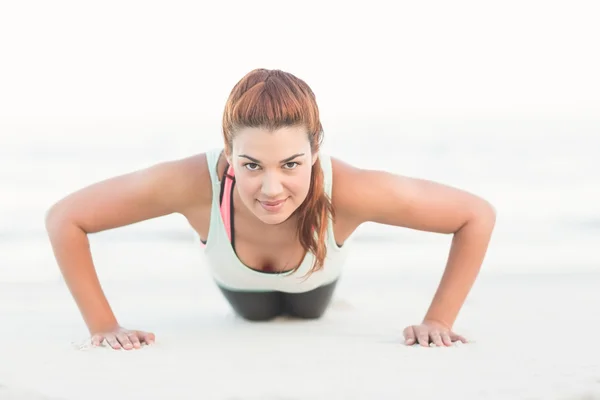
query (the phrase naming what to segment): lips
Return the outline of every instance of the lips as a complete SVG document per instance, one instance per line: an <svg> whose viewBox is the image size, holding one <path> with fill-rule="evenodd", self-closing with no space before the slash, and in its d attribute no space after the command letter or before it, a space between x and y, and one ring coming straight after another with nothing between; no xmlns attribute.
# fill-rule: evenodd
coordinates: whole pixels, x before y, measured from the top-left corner
<svg viewBox="0 0 600 400"><path fill-rule="evenodd" d="M286 200L284 199L276 201L261 201L261 203L267 206L276 206L284 202Z"/></svg>
<svg viewBox="0 0 600 400"><path fill-rule="evenodd" d="M259 201L263 209L264 209L268 212L277 212L282 209L282 208L284 204L287 199L281 199L283 200L273 201Z"/></svg>

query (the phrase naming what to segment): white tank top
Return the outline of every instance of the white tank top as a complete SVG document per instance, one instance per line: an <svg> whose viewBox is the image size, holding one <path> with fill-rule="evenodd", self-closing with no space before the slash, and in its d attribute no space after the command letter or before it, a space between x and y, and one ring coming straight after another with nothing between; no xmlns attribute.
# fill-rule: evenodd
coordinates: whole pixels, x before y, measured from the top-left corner
<svg viewBox="0 0 600 400"><path fill-rule="evenodd" d="M250 291L279 291L291 293L305 292L330 283L339 278L346 256L348 248L348 240L342 247L338 246L334 238L332 222L330 218L327 230L327 255L322 269L313 273L309 277L305 276L312 266L314 261L314 255L309 252L304 259L299 269L294 272L275 273L258 271L243 264L237 256L228 237L220 211L219 196L221 185L217 171L217 165L222 149L214 149L207 152L207 161L213 188L210 222L208 235L204 251L211 273L216 282L223 287L231 290ZM320 153L319 158L324 175L324 190L331 198L332 176L331 160L329 156Z"/></svg>

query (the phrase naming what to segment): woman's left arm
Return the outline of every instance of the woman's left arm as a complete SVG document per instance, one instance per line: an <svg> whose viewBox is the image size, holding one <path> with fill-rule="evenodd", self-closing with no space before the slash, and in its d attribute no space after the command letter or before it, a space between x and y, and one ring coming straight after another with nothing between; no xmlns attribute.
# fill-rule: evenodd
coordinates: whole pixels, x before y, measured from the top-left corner
<svg viewBox="0 0 600 400"><path fill-rule="evenodd" d="M496 216L495 210L489 202L469 192L427 180L406 177L382 171L358 169L336 160L334 166L334 188L333 199L339 205L344 216L354 219L353 224L357 226L367 221L425 231L449 234L453 234L451 247L444 272L437 290L421 326L408 327L404 332L408 343L417 341L423 345L429 345L429 341L439 344L448 344L448 337L454 335L451 329L464 302L474 283L484 259L494 228Z"/></svg>

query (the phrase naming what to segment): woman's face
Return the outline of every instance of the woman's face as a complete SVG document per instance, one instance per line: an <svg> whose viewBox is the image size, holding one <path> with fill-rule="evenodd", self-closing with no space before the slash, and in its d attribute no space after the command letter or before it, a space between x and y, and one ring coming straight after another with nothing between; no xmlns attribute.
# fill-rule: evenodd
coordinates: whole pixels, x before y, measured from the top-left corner
<svg viewBox="0 0 600 400"><path fill-rule="evenodd" d="M309 191L312 167L317 158L311 151L311 147L305 127L301 126L284 127L274 131L269 131L262 128L244 128L236 132L233 139L232 153L226 157L233 168L236 178L236 188L243 204L258 218L266 224L278 224L288 219L291 215L304 201Z"/></svg>

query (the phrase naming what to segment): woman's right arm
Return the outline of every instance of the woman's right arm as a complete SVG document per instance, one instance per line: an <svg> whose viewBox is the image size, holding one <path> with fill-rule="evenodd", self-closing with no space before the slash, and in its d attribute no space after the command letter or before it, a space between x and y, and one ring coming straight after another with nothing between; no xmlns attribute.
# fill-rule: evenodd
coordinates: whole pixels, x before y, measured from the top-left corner
<svg viewBox="0 0 600 400"><path fill-rule="evenodd" d="M103 231L174 213L186 214L210 205L212 192L205 154L179 160L161 163L148 168L98 182L68 195L53 205L46 214L46 228L58 266L91 334L106 332L118 328L119 324L102 290L93 262L87 234Z"/></svg>

